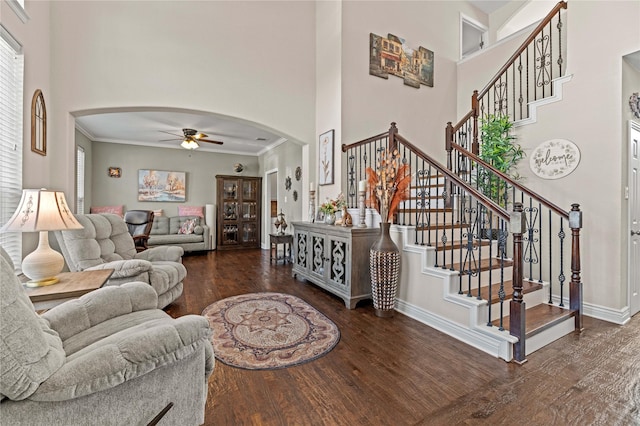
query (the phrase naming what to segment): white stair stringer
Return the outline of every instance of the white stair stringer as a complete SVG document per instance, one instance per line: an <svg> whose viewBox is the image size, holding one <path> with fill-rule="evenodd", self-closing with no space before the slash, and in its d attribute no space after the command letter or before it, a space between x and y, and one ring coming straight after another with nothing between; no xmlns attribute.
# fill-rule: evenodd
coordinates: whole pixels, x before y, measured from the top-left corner
<svg viewBox="0 0 640 426"><path fill-rule="evenodd" d="M418 321L491 355L510 361L512 357L512 345L518 340L506 331L499 331L497 327L489 327L485 324L478 324L478 308L486 306L487 301L464 297L450 292L454 281L458 278L457 272L435 267L428 264L428 259L433 259L434 248L404 243L404 241L412 241L410 237L414 227L393 225L390 232L396 244L402 252L401 273L396 308L400 312Z"/></svg>
<svg viewBox="0 0 640 426"><path fill-rule="evenodd" d="M548 104L561 101L563 98L563 85L572 79L572 73L555 79L552 82L552 91L553 95L537 100L528 103L529 113L529 117L524 119L513 122L513 126L517 127L535 123L537 122L537 108Z"/></svg>
<svg viewBox="0 0 640 426"><path fill-rule="evenodd" d="M397 311L484 352L507 361L513 360L513 344L519 340L504 330L500 331L497 326L487 326L487 317L488 301L457 294L457 286L458 272L433 266L435 248L417 245L409 242L415 241L415 227L394 225L390 229L391 237L401 251L401 268L396 307ZM526 340L526 354L530 353L573 331L566 321ZM545 284L542 289L524 295L526 306L531 307L544 302ZM505 301L505 316L508 315L508 301ZM495 304L493 309L498 310Z"/></svg>

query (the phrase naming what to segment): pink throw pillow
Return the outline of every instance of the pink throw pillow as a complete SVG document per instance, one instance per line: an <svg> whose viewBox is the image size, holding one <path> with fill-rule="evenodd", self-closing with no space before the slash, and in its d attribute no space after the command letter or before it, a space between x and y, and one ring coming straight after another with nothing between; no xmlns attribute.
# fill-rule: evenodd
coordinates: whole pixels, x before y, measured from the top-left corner
<svg viewBox="0 0 640 426"><path fill-rule="evenodd" d="M124 206L122 205L116 205L112 206L100 206L94 207L93 205L90 209L90 213L95 214L106 213L110 213L119 215L120 217L124 217Z"/></svg>
<svg viewBox="0 0 640 426"><path fill-rule="evenodd" d="M203 212L203 206L178 206L178 216L195 216L204 217Z"/></svg>

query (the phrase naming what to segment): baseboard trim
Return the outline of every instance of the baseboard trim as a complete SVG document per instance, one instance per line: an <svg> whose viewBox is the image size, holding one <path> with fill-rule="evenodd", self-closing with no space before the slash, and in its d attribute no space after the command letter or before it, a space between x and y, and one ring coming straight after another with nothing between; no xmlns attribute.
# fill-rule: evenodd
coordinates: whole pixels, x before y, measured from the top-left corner
<svg viewBox="0 0 640 426"><path fill-rule="evenodd" d="M616 309L584 302L583 303L583 315L609 322L621 325L626 324L631 319L630 310L628 306L621 309ZM557 295L553 295L552 299L555 304L560 304L560 299ZM569 299L568 297L563 297L563 302L564 306L570 306Z"/></svg>
<svg viewBox="0 0 640 426"><path fill-rule="evenodd" d="M396 310L401 313L417 321L444 333L460 341L484 352L490 355L510 361L510 355L505 352L511 343L502 338L488 335L452 322L445 318L399 299L396 299Z"/></svg>

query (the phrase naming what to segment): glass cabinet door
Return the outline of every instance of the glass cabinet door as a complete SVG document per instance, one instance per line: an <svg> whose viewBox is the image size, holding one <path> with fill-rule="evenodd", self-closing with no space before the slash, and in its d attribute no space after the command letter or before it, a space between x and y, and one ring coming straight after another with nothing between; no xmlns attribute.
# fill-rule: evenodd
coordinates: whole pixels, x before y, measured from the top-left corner
<svg viewBox="0 0 640 426"><path fill-rule="evenodd" d="M223 185L223 195L224 199L230 199L237 200L238 198L238 181L236 180L224 180Z"/></svg>
<svg viewBox="0 0 640 426"><path fill-rule="evenodd" d="M252 219L252 220L257 218L257 207L256 202L243 202L243 208L242 212L243 216L242 215L243 219Z"/></svg>
<svg viewBox="0 0 640 426"><path fill-rule="evenodd" d="M249 180L251 181L243 181L243 199L252 200L256 200L257 196L258 182L254 180Z"/></svg>
<svg viewBox="0 0 640 426"><path fill-rule="evenodd" d="M242 242L244 243L248 243L257 242L258 240L256 225L253 223L243 223L242 226Z"/></svg>
<svg viewBox="0 0 640 426"><path fill-rule="evenodd" d="M231 202L225 201L223 205L223 216L224 220L237 220L238 217L237 212L237 203L235 202Z"/></svg>

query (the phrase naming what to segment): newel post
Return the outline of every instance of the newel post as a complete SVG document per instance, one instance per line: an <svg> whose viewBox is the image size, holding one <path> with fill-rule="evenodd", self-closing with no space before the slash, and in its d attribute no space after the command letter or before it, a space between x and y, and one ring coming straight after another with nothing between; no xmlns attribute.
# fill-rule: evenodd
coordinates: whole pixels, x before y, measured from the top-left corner
<svg viewBox="0 0 640 426"><path fill-rule="evenodd" d="M471 103L472 103L473 117L473 135L472 146L471 146L473 154L478 155L479 153L478 130L479 130L478 126L479 108L478 91L474 90Z"/></svg>
<svg viewBox="0 0 640 426"><path fill-rule="evenodd" d="M395 135L398 133L398 130L395 122L392 122L389 131L389 137L388 135L389 143L389 148L390 152L393 152L396 148L397 150L397 143Z"/></svg>
<svg viewBox="0 0 640 426"><path fill-rule="evenodd" d="M526 307L523 298L523 266L522 243L522 236L526 229L526 219L522 203L518 202L514 204L514 210L510 216L510 229L513 236L513 296L510 305L510 315L509 326L510 334L518 338L518 342L514 344L514 358L516 362L521 364L526 362L525 339L526 330L525 329Z"/></svg>
<svg viewBox="0 0 640 426"><path fill-rule="evenodd" d="M582 318L583 310L583 291L581 279L580 241L580 230L582 227L582 213L579 208L579 204L572 204L572 208L569 214L569 227L571 228L572 234L571 280L570 285L570 309L576 311L575 318L575 328L579 331L583 330Z"/></svg>

